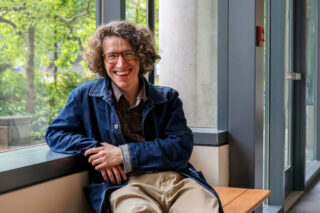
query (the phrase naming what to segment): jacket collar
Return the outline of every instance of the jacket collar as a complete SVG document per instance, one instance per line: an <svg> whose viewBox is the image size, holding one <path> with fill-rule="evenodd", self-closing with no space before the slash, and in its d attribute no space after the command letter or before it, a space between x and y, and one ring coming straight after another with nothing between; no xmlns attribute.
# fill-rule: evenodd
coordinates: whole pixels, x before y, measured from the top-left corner
<svg viewBox="0 0 320 213"><path fill-rule="evenodd" d="M110 87L110 80L107 78L99 78L91 88L89 92L89 96L102 97L108 95L112 93Z"/></svg>
<svg viewBox="0 0 320 213"><path fill-rule="evenodd" d="M98 79L94 85L92 87L89 92L89 96L101 97L108 96L112 96L111 86L111 82L110 78L100 78L102 79ZM163 95L157 88L158 87L154 85L149 82L144 78L145 83L146 87L147 101L149 101L153 104L160 104L166 102L167 100Z"/></svg>
<svg viewBox="0 0 320 213"><path fill-rule="evenodd" d="M136 104L137 106L140 102L141 101L145 101L147 100L146 89L145 82L143 78L140 78L139 81L139 90L136 99ZM111 82L111 86L113 94L115 98L116 102L119 102L119 99L124 95L116 84L112 81Z"/></svg>

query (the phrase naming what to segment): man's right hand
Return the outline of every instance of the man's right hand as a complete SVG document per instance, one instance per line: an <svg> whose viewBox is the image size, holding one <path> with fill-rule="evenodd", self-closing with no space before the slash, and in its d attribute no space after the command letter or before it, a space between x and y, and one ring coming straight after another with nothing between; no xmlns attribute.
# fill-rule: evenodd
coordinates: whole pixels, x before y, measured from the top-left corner
<svg viewBox="0 0 320 213"><path fill-rule="evenodd" d="M105 169L100 170L101 173L103 177L106 182L110 181L113 184L121 184L123 180L127 180L127 177L122 167L123 166L118 165L118 166L109 167Z"/></svg>

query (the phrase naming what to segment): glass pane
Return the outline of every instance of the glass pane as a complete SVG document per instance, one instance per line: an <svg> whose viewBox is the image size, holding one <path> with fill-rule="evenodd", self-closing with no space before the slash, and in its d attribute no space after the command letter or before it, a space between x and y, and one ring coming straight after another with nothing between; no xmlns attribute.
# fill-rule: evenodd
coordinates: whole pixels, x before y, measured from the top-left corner
<svg viewBox="0 0 320 213"><path fill-rule="evenodd" d="M317 36L318 26L317 19L318 21L317 6L317 0L308 0L307 3L307 22L306 29L307 33L306 37L307 41L306 50L307 68L306 79L306 168L315 160L316 146L316 96L316 89L317 81L316 83L317 76L316 78L317 62Z"/></svg>
<svg viewBox="0 0 320 213"><path fill-rule="evenodd" d="M286 80L285 83L285 169L288 169L291 165L291 140L292 118L292 80ZM284 62L285 71L284 69L285 74L291 72L292 72L292 42L293 28L292 23L293 23L292 19L293 19L292 13L293 9L292 1L290 0L286 0L285 3L285 31L284 46L285 44L284 51L285 49L284 56L285 64Z"/></svg>
<svg viewBox="0 0 320 213"><path fill-rule="evenodd" d="M86 46L86 40L95 32L95 1L81 0L58 0L54 1L42 0L33 1L27 0L1 0L0 5L0 12L1 16L0 25L0 150L6 150L44 143L44 138L47 126L63 107L71 90L89 79L94 79L96 75L90 75L81 55L83 50Z"/></svg>
<svg viewBox="0 0 320 213"><path fill-rule="evenodd" d="M126 19L142 27L146 27L147 25L147 0L126 0Z"/></svg>
<svg viewBox="0 0 320 213"><path fill-rule="evenodd" d="M183 10L176 10L182 6L180 1L159 1L159 23L160 45L159 49L161 58L159 65L159 79L160 85L169 86L179 91L180 97L184 103L183 107L188 121L188 125L192 127L204 127L217 128L218 71L218 0L210 1L183 1ZM221 72L225 72L224 68Z"/></svg>

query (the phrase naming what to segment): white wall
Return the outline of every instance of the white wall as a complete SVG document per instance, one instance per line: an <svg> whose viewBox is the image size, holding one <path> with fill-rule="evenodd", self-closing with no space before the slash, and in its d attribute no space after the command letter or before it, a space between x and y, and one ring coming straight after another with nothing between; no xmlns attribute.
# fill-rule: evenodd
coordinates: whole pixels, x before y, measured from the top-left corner
<svg viewBox="0 0 320 213"><path fill-rule="evenodd" d="M81 172L56 179L25 188L0 195L0 212L3 213L69 213L89 213L91 210L86 199L83 191L83 187L88 184L88 172Z"/></svg>
<svg viewBox="0 0 320 213"><path fill-rule="evenodd" d="M204 175L208 183L212 186L228 186L229 182L229 144L215 147L213 146L194 146L194 147L190 162L193 164L196 169L201 171Z"/></svg>

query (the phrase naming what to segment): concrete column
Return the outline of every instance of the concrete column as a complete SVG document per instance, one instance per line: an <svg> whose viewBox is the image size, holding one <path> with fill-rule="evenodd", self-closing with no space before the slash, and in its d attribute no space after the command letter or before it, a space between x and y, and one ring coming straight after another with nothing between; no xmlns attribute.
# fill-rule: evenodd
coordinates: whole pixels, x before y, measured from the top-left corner
<svg viewBox="0 0 320 213"><path fill-rule="evenodd" d="M217 12L218 0L161 0L159 3L159 29L160 38L159 43L161 59L159 66L159 81L160 85L169 86L179 91L184 107L189 126L198 127L217 127L217 28Z"/></svg>

